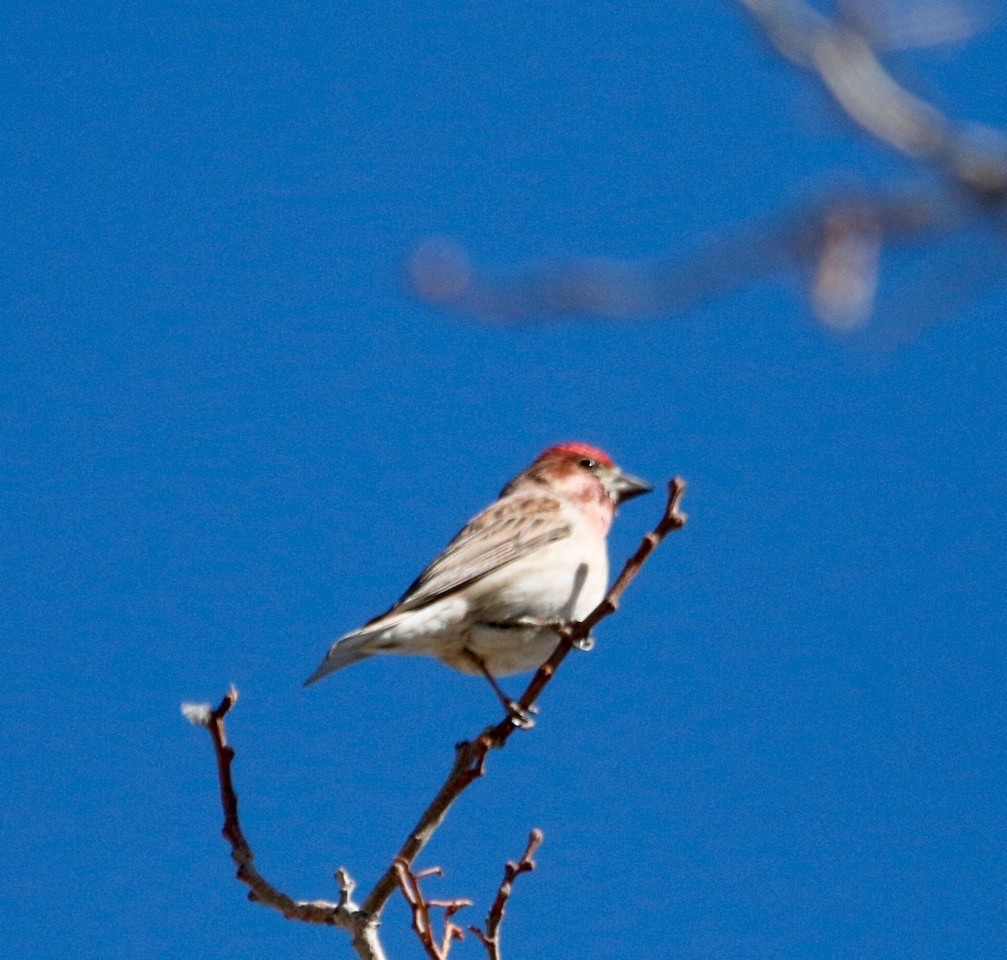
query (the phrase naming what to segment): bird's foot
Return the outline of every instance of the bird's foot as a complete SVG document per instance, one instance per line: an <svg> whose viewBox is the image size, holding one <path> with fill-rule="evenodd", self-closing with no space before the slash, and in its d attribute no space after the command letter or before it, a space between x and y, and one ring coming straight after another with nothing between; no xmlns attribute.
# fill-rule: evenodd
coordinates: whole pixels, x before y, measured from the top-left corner
<svg viewBox="0 0 1007 960"><path fill-rule="evenodd" d="M537 618L525 617L513 622L517 625L528 628L547 629L553 630L561 637L568 637L577 625L574 621L554 620L546 620ZM593 636L589 636L572 641L576 649L587 652L593 649L595 645L595 640Z"/></svg>
<svg viewBox="0 0 1007 960"><path fill-rule="evenodd" d="M510 720L516 727L527 730L532 729L535 724L531 714L537 714L538 710L534 704L524 707L516 701L511 699L500 686L489 670L483 658L469 649L462 651L479 670L491 686L499 700L507 712Z"/></svg>
<svg viewBox="0 0 1007 960"><path fill-rule="evenodd" d="M518 728L524 730L530 730L534 728L535 724L532 714L538 714L538 709L533 704L526 708L516 701L511 700L504 703L508 712L510 721Z"/></svg>

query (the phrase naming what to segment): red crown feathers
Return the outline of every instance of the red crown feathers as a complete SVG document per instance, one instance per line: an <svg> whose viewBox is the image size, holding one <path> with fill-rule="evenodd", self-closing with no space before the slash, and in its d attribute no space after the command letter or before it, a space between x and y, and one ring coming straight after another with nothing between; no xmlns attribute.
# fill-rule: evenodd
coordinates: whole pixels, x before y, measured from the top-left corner
<svg viewBox="0 0 1007 960"><path fill-rule="evenodd" d="M541 453L537 459L540 460L554 457L566 459L584 458L591 459L606 467L614 466L612 459L603 451L586 443L576 442L570 442L552 446Z"/></svg>

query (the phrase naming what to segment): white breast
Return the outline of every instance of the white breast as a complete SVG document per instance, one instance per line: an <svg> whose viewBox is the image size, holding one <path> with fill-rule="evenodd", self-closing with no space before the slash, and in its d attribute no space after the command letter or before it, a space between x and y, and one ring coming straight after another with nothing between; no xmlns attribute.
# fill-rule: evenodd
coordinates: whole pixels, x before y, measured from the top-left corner
<svg viewBox="0 0 1007 960"><path fill-rule="evenodd" d="M502 676L537 669L548 657L557 643L556 635L548 629L506 627L502 625L524 618L543 620L578 620L590 613L604 597L608 579L608 560L604 540L591 530L551 544L487 576L470 589L467 646L482 657L493 675ZM452 656L444 661L466 672L474 672L470 666Z"/></svg>

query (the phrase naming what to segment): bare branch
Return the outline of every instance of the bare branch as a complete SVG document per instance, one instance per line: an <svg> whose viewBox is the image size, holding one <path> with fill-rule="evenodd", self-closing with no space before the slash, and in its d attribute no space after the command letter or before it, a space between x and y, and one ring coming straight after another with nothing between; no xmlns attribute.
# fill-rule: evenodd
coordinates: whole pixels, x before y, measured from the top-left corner
<svg viewBox="0 0 1007 960"><path fill-rule="evenodd" d="M483 775L488 751L502 748L519 726L512 712L498 723L483 730L477 738L457 744L454 763L439 791L403 844L393 863L368 895L360 909L365 915L377 919L400 880L401 865L409 868L433 836L456 800L472 782ZM668 498L663 516L653 531L645 536L640 546L629 560L604 599L583 621L570 624L558 623L554 627L560 639L553 653L535 674L516 704L525 712L534 705L564 659L577 644L589 638L594 627L617 609L622 594L639 572L646 560L668 533L684 526L687 518L680 510L680 503L687 484L677 476L669 482Z"/></svg>
<svg viewBox="0 0 1007 960"><path fill-rule="evenodd" d="M397 862L409 867L442 823L451 806L472 781L483 775L486 755L493 746L502 746L505 739L495 744L493 737L497 728L489 727L476 740L459 743L456 747L455 761L443 785L401 848L392 865L377 883L363 903L362 909L364 913L377 918L398 883ZM508 719L507 724L511 729L507 733L508 738L513 728Z"/></svg>
<svg viewBox="0 0 1007 960"><path fill-rule="evenodd" d="M444 240L429 241L416 249L408 265L408 285L420 300L482 321L508 324L538 321L548 318L581 317L616 320L642 320L681 313L763 278L781 276L796 269L818 278L821 262L836 252L837 225L844 226L844 238L877 237L890 247L918 243L947 234L970 220L973 213L960 209L959 203L930 189L926 191L837 191L756 224L741 227L706 242L679 258L649 262L594 259L573 259L526 267L504 276L471 265L464 250ZM847 318L858 311L840 309L835 298L826 300L816 293L814 303L819 319L843 329L853 326Z"/></svg>
<svg viewBox="0 0 1007 960"><path fill-rule="evenodd" d="M379 939L377 922L362 912L352 899L355 884L343 867L335 875L340 887L340 900L336 903L319 900L311 901L297 901L275 888L255 869L253 852L242 832L238 814L238 799L233 784L231 768L236 751L228 744L224 720L227 714L237 701L238 691L232 687L217 708L211 710L208 705L183 704L183 714L192 722L209 730L214 746L224 823L222 833L231 845L232 858L237 865L236 877L250 888L249 899L275 910L288 919L306 923L339 927L351 933L354 948L361 960L385 960L385 954Z"/></svg>
<svg viewBox="0 0 1007 960"><path fill-rule="evenodd" d="M470 930L477 935L487 952L488 960L501 960L500 929L505 913L507 904L513 890L513 885L517 877L524 873L533 871L536 866L533 856L543 841L543 833L538 829L531 831L526 849L519 862L508 861L505 867L504 876L493 904L487 916L485 930L470 925Z"/></svg>

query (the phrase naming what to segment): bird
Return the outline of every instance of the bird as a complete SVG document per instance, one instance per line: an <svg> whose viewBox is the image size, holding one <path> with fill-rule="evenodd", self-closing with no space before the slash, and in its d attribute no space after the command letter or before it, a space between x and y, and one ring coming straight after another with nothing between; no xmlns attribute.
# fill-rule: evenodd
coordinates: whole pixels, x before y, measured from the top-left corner
<svg viewBox="0 0 1007 960"><path fill-rule="evenodd" d="M606 452L584 442L568 442L550 446L504 487L497 500L472 518L390 609L337 640L303 686L378 654L427 655L465 674L484 676L508 711L517 710L496 679L538 669L549 657L560 640L554 625L584 619L604 597L609 581L607 535L619 505L652 489L648 483L620 469Z"/></svg>

